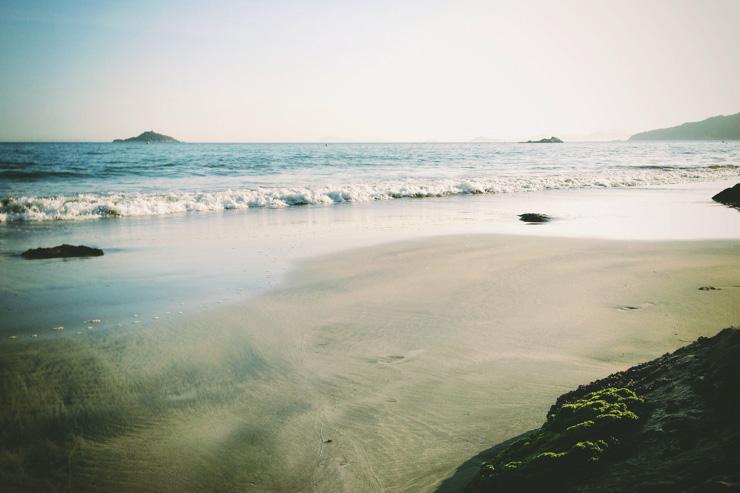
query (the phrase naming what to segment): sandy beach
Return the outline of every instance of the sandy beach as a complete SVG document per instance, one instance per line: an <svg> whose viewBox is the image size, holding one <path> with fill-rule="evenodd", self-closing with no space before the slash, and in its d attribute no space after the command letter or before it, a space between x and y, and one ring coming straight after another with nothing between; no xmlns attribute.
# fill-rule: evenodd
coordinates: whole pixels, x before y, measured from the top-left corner
<svg viewBox="0 0 740 493"><path fill-rule="evenodd" d="M117 492L394 493L675 493L740 490L740 148L739 1L649 0L638 7L615 1L336 2L332 1L98 2L3 0L0 4L0 465L0 493Z"/></svg>
<svg viewBox="0 0 740 493"><path fill-rule="evenodd" d="M653 242L501 235L454 235L383 244L301 261L278 286L263 294L238 303L204 311L180 321L164 321L155 329L89 332L84 337L2 342L3 422L13 424L2 433L6 448L1 462L4 481L35 477L31 484L69 485L72 490L196 491L246 489L253 491L426 491L460 486L475 470L456 470L468 459L494 444L540 425L552 400L565 390L672 350L701 335L709 335L740 321L740 244L735 240Z"/></svg>

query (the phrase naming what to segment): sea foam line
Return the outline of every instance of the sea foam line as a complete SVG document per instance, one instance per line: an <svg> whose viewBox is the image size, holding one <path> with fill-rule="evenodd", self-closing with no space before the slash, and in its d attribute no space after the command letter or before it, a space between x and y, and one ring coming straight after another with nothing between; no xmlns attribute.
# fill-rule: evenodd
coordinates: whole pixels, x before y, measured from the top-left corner
<svg viewBox="0 0 740 493"><path fill-rule="evenodd" d="M489 194L560 189L612 188L663 185L711 180L740 176L740 168L735 166L715 167L653 170L637 169L628 172L610 172L564 175L495 176L453 180L449 179L404 181L386 181L370 184L351 184L339 186L293 187L257 187L250 189L203 192L132 193L85 193L73 195L5 197L0 202L0 222L10 223L15 222L58 220L81 220L111 217L140 216L256 208L280 208L305 205L327 205L350 202L365 202L406 198L422 198L472 194Z"/></svg>

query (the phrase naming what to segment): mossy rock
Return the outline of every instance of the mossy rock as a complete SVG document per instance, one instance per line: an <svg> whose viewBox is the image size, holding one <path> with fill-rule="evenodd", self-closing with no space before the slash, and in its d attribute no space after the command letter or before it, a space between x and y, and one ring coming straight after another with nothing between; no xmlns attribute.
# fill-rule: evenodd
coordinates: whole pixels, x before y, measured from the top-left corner
<svg viewBox="0 0 740 493"><path fill-rule="evenodd" d="M610 387L592 392L573 402L565 403L549 415L545 424L536 432L516 442L493 458L482 465L480 483L486 490L513 491L556 491L556 485L565 486L569 480L589 474L595 470L602 458L618 449L636 428L640 419L638 413L644 400L629 388Z"/></svg>

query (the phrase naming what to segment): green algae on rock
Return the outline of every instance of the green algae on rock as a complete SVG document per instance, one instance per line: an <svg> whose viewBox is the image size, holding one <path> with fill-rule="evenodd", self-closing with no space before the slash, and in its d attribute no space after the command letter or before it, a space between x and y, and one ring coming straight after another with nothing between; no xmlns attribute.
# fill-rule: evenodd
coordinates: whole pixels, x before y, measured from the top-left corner
<svg viewBox="0 0 740 493"><path fill-rule="evenodd" d="M740 330L730 327L709 338L701 337L693 343L650 361L590 383L560 396L547 414L547 420L543 426L481 453L479 474L464 488L469 492L514 492L603 493L619 491L703 493L710 491L737 491L740 484L740 391Z"/></svg>
<svg viewBox="0 0 740 493"><path fill-rule="evenodd" d="M609 387L588 394L581 398L563 405L549 413L545 424L538 430L513 444L492 459L484 463L481 470L481 481L491 488L506 490L515 484L520 488L540 488L553 481L563 482L575 469L588 474L588 469L596 466L603 455L613 451L625 442L639 420L638 412L643 401L632 389Z"/></svg>

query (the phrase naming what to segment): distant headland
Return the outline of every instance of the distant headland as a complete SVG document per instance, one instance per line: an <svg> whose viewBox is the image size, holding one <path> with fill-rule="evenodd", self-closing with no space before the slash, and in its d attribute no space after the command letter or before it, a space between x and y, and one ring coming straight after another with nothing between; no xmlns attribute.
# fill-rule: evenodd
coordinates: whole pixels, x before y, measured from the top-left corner
<svg viewBox="0 0 740 493"><path fill-rule="evenodd" d="M727 116L721 115L708 118L702 121L684 123L680 125L672 127L641 132L631 136L629 141L644 140L740 140L740 113Z"/></svg>
<svg viewBox="0 0 740 493"><path fill-rule="evenodd" d="M146 131L137 136L125 139L116 139L112 142L117 143L166 143L179 142L179 141L169 136L157 133L153 131Z"/></svg>
<svg viewBox="0 0 740 493"><path fill-rule="evenodd" d="M563 143L563 141L556 137L552 136L549 138L544 138L536 141L530 140L520 143Z"/></svg>

